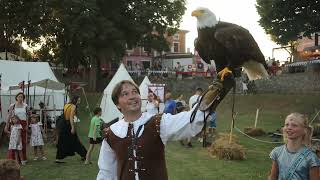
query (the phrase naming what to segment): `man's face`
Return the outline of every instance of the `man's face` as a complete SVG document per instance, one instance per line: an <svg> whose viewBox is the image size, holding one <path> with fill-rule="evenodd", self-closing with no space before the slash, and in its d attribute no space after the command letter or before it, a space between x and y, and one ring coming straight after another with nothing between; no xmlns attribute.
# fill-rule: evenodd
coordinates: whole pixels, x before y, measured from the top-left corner
<svg viewBox="0 0 320 180"><path fill-rule="evenodd" d="M166 100L172 99L171 98L171 92L167 92L165 95Z"/></svg>
<svg viewBox="0 0 320 180"><path fill-rule="evenodd" d="M139 93L138 92L138 91L133 85L129 84L123 84L122 86L122 90L118 99L118 103L117 106L123 114L136 112L139 113L141 112L141 98Z"/></svg>

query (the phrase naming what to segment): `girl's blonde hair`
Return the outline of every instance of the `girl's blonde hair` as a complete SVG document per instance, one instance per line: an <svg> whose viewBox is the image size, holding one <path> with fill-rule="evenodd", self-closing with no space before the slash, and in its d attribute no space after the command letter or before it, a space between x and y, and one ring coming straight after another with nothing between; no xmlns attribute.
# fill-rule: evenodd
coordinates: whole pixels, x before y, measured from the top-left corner
<svg viewBox="0 0 320 180"><path fill-rule="evenodd" d="M20 120L20 119L17 115L13 115L11 118L11 122L13 125L13 120L14 118L18 120L18 124Z"/></svg>
<svg viewBox="0 0 320 180"><path fill-rule="evenodd" d="M302 126L304 127L304 131L305 133L303 137L302 138L302 144L307 145L305 146L310 146L311 144L313 130L312 126L309 125L308 120L306 116L300 113L295 112L290 114L286 117L285 121L290 120L292 120L298 123ZM283 133L284 142L287 143L287 134L284 130Z"/></svg>

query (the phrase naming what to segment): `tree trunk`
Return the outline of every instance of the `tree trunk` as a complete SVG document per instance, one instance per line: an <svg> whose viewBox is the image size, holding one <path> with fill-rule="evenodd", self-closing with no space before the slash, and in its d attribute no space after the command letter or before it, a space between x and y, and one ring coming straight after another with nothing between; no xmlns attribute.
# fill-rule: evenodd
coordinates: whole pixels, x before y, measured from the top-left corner
<svg viewBox="0 0 320 180"><path fill-rule="evenodd" d="M91 67L89 75L89 90L92 91L96 91L99 89L98 84L98 83L101 78L101 64L105 64L108 62L106 50L105 49L101 49L97 51L97 55L92 59Z"/></svg>

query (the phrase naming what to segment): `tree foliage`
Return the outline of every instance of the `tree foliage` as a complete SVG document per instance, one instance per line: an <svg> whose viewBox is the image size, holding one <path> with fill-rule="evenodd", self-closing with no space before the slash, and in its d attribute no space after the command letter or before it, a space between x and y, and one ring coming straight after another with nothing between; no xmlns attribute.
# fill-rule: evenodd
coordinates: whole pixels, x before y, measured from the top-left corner
<svg viewBox="0 0 320 180"><path fill-rule="evenodd" d="M256 8L261 18L260 17L259 23L264 29L266 33L271 35L273 40L277 43L283 45L287 45L290 41L294 41L304 36L310 37L314 32L319 32L320 28L320 0L301 0L297 1L291 0L257 0Z"/></svg>
<svg viewBox="0 0 320 180"><path fill-rule="evenodd" d="M178 27L185 10L185 0L173 0L175 1L164 0L64 0L0 0L1 8L5 10L0 12L0 23L5 25L0 27L0 32L5 36L7 40L20 36L30 43L39 42L41 37L45 38L45 43L42 48L38 52L38 57L60 59L67 67L75 67L79 64L86 65L90 64L98 59L98 54L104 53L109 58L121 57L127 47L144 46L148 49L164 50L169 47L164 40L164 32L174 32Z"/></svg>
<svg viewBox="0 0 320 180"><path fill-rule="evenodd" d="M40 34L44 31L41 31L42 25L46 15L43 10L42 1L38 0L22 1L24 0L0 0L0 51L5 51L14 53L19 55L20 49L20 44L23 38L30 43L35 43L39 42ZM30 54L22 50L22 56L27 59L30 59ZM36 6L36 10L34 10Z"/></svg>

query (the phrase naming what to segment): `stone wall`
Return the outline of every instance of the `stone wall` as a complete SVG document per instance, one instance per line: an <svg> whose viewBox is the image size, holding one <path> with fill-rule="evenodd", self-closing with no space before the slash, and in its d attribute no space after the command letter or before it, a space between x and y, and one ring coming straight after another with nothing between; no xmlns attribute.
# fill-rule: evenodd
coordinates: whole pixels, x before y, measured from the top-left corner
<svg viewBox="0 0 320 180"><path fill-rule="evenodd" d="M260 80L255 81L255 85L257 89L258 92L265 93L292 93L296 94L305 93L320 93L320 73L314 72L306 72L302 73L287 73L276 76L270 77L270 79L266 79Z"/></svg>
<svg viewBox="0 0 320 180"><path fill-rule="evenodd" d="M286 73L276 76L272 76L268 79L263 79L252 82L248 85L249 92L258 93L268 93L297 94L301 94L316 93L320 94L320 73L310 72L304 72L302 73ZM197 87L200 87L206 90L211 81L211 78L197 77L191 78L184 78L180 80L174 78L170 78L158 80L149 79L153 82L159 83L163 83L167 84L168 89L169 89L176 94L183 93L188 94L192 94ZM241 93L242 86L240 78L237 78L236 89L236 93Z"/></svg>
<svg viewBox="0 0 320 180"><path fill-rule="evenodd" d="M271 76L269 79L257 80L252 83L248 84L249 92L262 93L284 93L282 94L291 93L297 93L295 94L304 93L320 93L320 73L307 71L308 72L294 73L284 73L280 75L276 76ZM175 75L170 74L165 76L149 76L150 81L154 83L166 84L168 89L169 89L176 95L183 93L189 95L193 94L195 89L198 87L202 87L205 91L212 80L210 77L191 77L185 76L181 79L177 79ZM86 74L82 75L74 74L76 75L70 75L63 77L61 73L55 71L57 78L62 82L66 83L72 81L84 82L88 82L88 77ZM105 88L113 76L109 77L100 77L100 80L97 85L97 88L100 93ZM139 86L145 76L141 75L140 77L132 75L132 77ZM242 87L240 77L237 80L237 93L241 93L241 89Z"/></svg>

